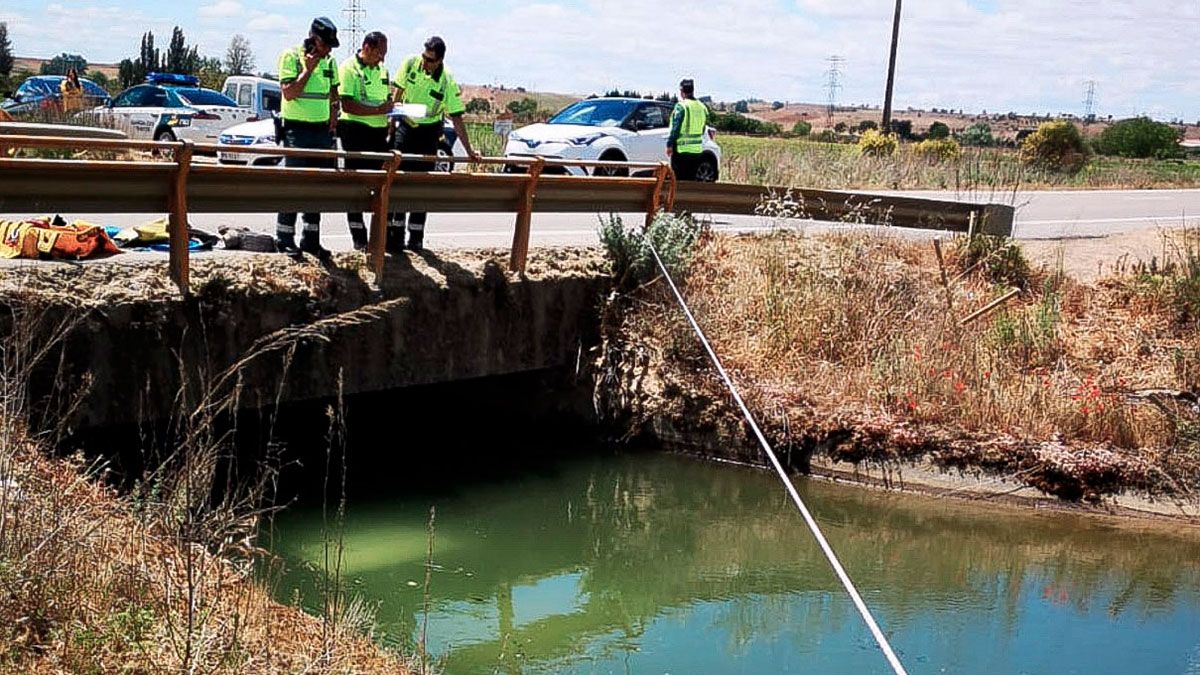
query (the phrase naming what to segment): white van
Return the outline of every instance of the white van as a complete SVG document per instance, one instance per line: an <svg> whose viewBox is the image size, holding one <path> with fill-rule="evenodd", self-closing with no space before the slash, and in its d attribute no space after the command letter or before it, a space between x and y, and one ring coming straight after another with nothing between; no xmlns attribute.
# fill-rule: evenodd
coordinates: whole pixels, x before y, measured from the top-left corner
<svg viewBox="0 0 1200 675"><path fill-rule="evenodd" d="M278 114L281 109L282 94L280 84L273 80L251 76L229 76L225 81L223 93L235 101L239 107L248 108L253 112L253 118L260 119L268 119Z"/></svg>

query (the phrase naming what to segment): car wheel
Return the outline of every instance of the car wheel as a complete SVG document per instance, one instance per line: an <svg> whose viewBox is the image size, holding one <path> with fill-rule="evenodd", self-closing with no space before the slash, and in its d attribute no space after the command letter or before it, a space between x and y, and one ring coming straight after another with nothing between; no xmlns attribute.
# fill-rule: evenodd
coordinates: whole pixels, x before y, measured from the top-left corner
<svg viewBox="0 0 1200 675"><path fill-rule="evenodd" d="M157 142L176 142L177 138L173 131L169 129L162 129L155 133L154 140Z"/></svg>
<svg viewBox="0 0 1200 675"><path fill-rule="evenodd" d="M629 171L627 167L596 166L593 170L592 175L599 177L629 177ZM600 161L626 161L624 157L618 154L613 153L604 155L600 157Z"/></svg>
<svg viewBox="0 0 1200 675"><path fill-rule="evenodd" d="M719 171L716 160L709 155L705 155L700 161L696 168L696 180L702 182L716 182L719 178Z"/></svg>

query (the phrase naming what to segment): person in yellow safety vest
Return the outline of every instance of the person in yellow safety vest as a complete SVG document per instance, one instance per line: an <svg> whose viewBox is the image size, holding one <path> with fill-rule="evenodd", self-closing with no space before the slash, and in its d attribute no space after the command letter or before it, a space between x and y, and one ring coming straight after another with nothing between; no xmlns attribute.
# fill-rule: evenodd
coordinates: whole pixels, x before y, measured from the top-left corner
<svg viewBox="0 0 1200 675"><path fill-rule="evenodd" d="M341 112L337 127L343 150L347 152L389 152L389 114L393 107L388 69L383 65L388 49L388 39L382 32L371 32L365 36L360 51L343 62L339 72ZM355 250L366 250L368 239L363 213L347 213L348 222ZM347 159L344 166L348 169L363 170L379 170L384 166L382 161L358 159Z"/></svg>
<svg viewBox="0 0 1200 675"><path fill-rule="evenodd" d="M678 180L695 181L703 150L703 137L707 127L708 109L704 104L695 99L694 80L686 79L680 83L680 99L673 111L666 151Z"/></svg>
<svg viewBox="0 0 1200 675"><path fill-rule="evenodd" d="M302 45L291 48L281 54L278 65L283 100L281 106L283 145L290 148L332 150L336 147L333 130L337 117L338 87L338 67L330 52L339 46L336 26L325 16L312 21L309 36ZM332 259L332 254L320 245L320 213L304 213L301 243L297 248L295 240L295 228L297 217L296 213L279 213L277 219L276 238L279 251L295 256L307 251L326 264ZM287 157L284 166L300 168L337 168L335 159Z"/></svg>
<svg viewBox="0 0 1200 675"><path fill-rule="evenodd" d="M480 157L473 149L463 119L465 109L458 86L444 64L446 45L442 38L434 36L425 42L423 54L408 58L397 73L397 100L407 104L421 104L426 106L426 116L418 119L403 118L397 123L394 142L397 149L407 154L435 155L443 133L443 116L449 116L468 156L476 160ZM427 213L411 213L408 219L408 250L420 252L423 248L423 239ZM388 227L387 248L392 253L403 251L404 214L397 214ZM434 170L434 162L407 161L402 163L401 171L428 172Z"/></svg>
<svg viewBox="0 0 1200 675"><path fill-rule="evenodd" d="M83 89L76 70L72 68L67 71L66 75L60 84L60 90L62 101L62 109L64 114L68 115L79 110L83 107Z"/></svg>

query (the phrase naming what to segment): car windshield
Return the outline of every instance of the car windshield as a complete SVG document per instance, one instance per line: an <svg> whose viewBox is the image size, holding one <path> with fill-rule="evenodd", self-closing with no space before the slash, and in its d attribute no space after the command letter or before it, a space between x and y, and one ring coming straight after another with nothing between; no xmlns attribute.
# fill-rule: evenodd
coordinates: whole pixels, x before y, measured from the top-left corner
<svg viewBox="0 0 1200 675"><path fill-rule="evenodd" d="M548 124L564 124L599 127L616 127L621 125L629 116L638 102L619 100L593 99L584 101L571 105L548 120Z"/></svg>
<svg viewBox="0 0 1200 675"><path fill-rule="evenodd" d="M193 105L227 106L232 107L238 106L233 100L221 93L211 90L199 88L175 88L173 91L188 104Z"/></svg>

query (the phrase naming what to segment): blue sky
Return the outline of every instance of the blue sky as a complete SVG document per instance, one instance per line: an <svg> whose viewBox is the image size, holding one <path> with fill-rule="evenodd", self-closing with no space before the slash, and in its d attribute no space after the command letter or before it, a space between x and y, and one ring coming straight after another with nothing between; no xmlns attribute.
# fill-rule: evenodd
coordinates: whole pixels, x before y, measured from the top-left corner
<svg viewBox="0 0 1200 675"><path fill-rule="evenodd" d="M703 3L636 0L454 0L443 3L363 0L365 28L382 30L391 37L392 66L436 32L448 40L450 67L462 83L503 84L541 90L585 94L613 87L668 91L685 75L696 78L700 91L728 101L746 97L805 102L825 101L826 59L835 54L845 57L840 103L879 103L883 92L893 0L709 0ZM907 0L896 89L896 107L942 107L972 111L1082 113L1086 80L1097 81L1097 112L1118 117L1146 114L1162 119L1200 120L1200 89L1190 80L1200 64L1200 52L1193 47L1195 27L1200 26L1200 3L1195 0ZM48 57L64 51L80 53L93 62L115 62L136 52L141 32L151 29L164 44L177 23L206 55L223 55L233 33L249 38L260 69L273 71L278 51L303 39L312 16L327 15L344 26L343 2L314 0L203 0L174 2L90 0L0 0L0 12L18 56Z"/></svg>

